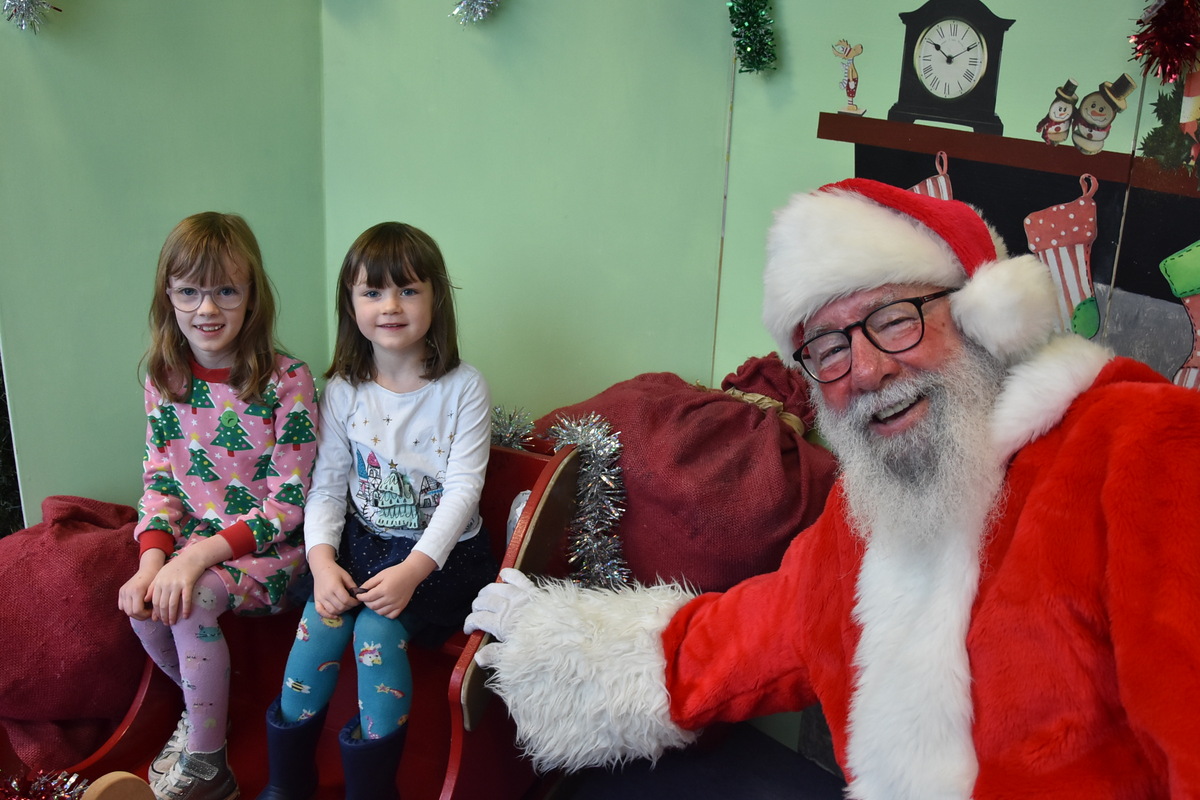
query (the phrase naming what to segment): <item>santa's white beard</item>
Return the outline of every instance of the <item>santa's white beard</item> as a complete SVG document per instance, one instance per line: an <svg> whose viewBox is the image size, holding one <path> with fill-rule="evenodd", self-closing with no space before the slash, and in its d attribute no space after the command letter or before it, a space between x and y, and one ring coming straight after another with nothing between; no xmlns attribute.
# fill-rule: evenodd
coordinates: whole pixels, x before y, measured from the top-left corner
<svg viewBox="0 0 1200 800"><path fill-rule="evenodd" d="M846 796L855 800L964 800L970 797L978 769L972 738L971 673L965 644L980 571L980 546L1002 484L1003 469L990 438L990 416L1003 379L1003 368L983 348L967 343L962 355L935 372L922 373L853 402L845 412L833 412L818 400L818 424L840 460L844 486L854 526L867 543L856 585L855 620L862 628L853 663L857 673L849 714L845 766L852 777ZM903 435L885 437L869 432L868 421L879 411L921 397L928 398L928 414Z"/></svg>
<svg viewBox="0 0 1200 800"><path fill-rule="evenodd" d="M990 437L990 415L1005 374L1003 366L982 347L966 339L961 355L938 372L925 372L903 379L871 394L855 398L847 409L835 412L826 405L819 392L814 392L818 427L838 459L856 531L868 541L880 535L898 536L911 542L930 542L946 531L972 530L995 503L1004 467L996 460ZM895 436L879 436L869 429L871 418L882 410L920 396L928 398L929 411L918 425Z"/></svg>

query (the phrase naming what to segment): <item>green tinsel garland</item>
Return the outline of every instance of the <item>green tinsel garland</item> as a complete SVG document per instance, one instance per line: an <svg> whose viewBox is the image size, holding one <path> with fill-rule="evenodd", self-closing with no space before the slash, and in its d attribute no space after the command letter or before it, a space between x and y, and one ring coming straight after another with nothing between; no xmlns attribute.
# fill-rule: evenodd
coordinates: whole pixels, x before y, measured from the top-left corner
<svg viewBox="0 0 1200 800"><path fill-rule="evenodd" d="M731 22L733 26L732 36L736 41L736 50L739 63L739 72L757 72L766 69L774 69L776 57L769 0L731 0L727 3Z"/></svg>

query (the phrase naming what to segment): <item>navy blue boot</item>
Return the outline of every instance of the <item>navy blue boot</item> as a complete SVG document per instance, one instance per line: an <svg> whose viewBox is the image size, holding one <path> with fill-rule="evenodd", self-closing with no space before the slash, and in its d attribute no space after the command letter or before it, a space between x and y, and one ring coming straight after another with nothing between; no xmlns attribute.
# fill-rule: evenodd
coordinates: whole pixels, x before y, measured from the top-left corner
<svg viewBox="0 0 1200 800"><path fill-rule="evenodd" d="M269 762L269 783L256 800L311 800L316 794L318 779L315 755L317 743L323 728L328 706L312 717L290 723L283 719L280 712L280 701L278 696L268 709L266 715Z"/></svg>
<svg viewBox="0 0 1200 800"><path fill-rule="evenodd" d="M355 716L339 733L339 737L345 782L345 800L400 800L396 785L397 773L407 731L407 723L389 735L376 739L356 738L361 736L359 716Z"/></svg>

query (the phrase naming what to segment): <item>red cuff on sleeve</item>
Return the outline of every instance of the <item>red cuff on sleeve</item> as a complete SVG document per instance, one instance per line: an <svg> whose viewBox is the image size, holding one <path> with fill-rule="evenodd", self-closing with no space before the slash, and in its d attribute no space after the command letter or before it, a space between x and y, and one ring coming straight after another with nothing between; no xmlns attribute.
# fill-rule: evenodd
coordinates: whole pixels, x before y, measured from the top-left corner
<svg viewBox="0 0 1200 800"><path fill-rule="evenodd" d="M247 522L240 521L222 531L218 534L228 542L233 552L232 559L255 552L258 547L253 533Z"/></svg>
<svg viewBox="0 0 1200 800"><path fill-rule="evenodd" d="M139 549L139 557L151 549L159 549L165 552L169 556L174 552L175 546L175 540L169 533L156 529L147 529L141 533L138 539Z"/></svg>

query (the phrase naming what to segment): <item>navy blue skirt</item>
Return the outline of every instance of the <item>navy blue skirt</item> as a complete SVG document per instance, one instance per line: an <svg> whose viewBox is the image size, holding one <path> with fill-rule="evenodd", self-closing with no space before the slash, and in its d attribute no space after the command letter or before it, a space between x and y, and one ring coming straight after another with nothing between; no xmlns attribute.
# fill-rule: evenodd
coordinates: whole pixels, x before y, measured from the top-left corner
<svg viewBox="0 0 1200 800"><path fill-rule="evenodd" d="M481 588L495 580L499 567L492 554L486 530L481 529L476 535L455 545L442 568L433 572L419 584L403 615L412 635L426 644L436 644L460 629L475 597ZM415 546L416 540L405 537L384 539L363 526L354 515L347 515L338 561L359 586L380 571L403 561Z"/></svg>

